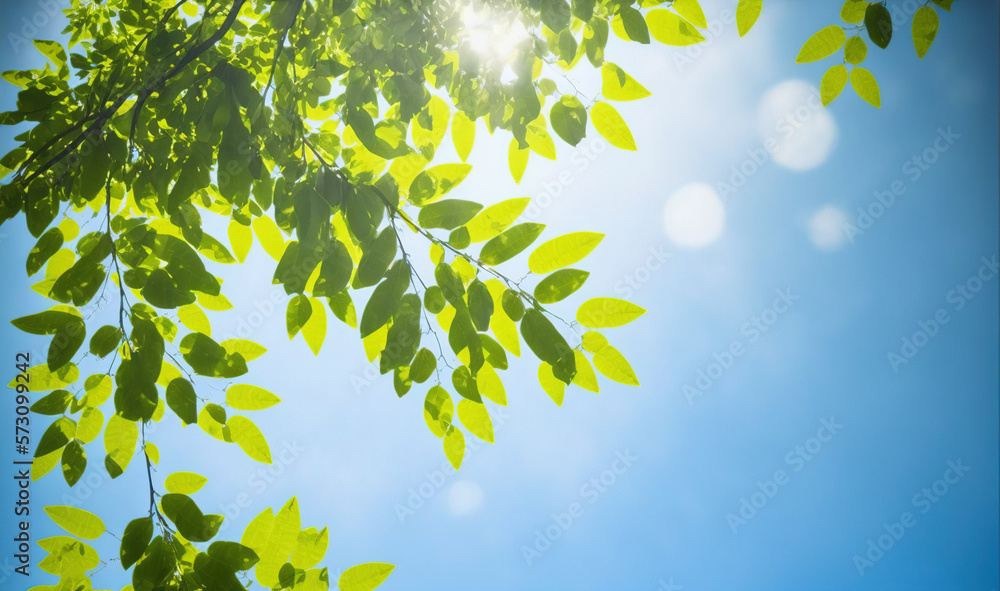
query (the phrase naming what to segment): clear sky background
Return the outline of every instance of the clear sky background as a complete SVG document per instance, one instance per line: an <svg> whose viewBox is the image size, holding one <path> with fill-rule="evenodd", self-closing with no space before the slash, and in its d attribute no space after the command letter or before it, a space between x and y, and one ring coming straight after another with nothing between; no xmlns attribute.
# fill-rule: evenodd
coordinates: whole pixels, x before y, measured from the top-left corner
<svg viewBox="0 0 1000 591"><path fill-rule="evenodd" d="M278 458L283 447L291 450L266 473L243 453L168 415L151 436L163 455L155 480L182 469L209 475L209 485L193 497L206 513L229 513L223 538L236 540L253 515L298 495L305 526L330 526L330 577L359 562L382 561L398 565L384 590L936 589L989 591L998 587L998 188L997 3L957 2L925 59L917 61L906 24L886 52L870 46L866 64L882 85L882 110L864 103L848 89L827 110L811 108L809 94L836 57L810 66L793 64L800 46L815 30L838 21L839 2L768 2L755 29L742 40L721 12L734 2L702 1L714 33L701 48L631 47L613 38L607 55L653 92L652 98L616 105L631 127L640 151L627 153L606 145L593 130L576 150L560 144L558 162L532 157L520 186L506 172L507 137L489 139L482 125L471 158L473 173L452 196L491 202L513 197L534 197L530 213L554 235L580 229L608 234L582 266L593 274L572 302L600 295L627 297L650 310L639 322L608 331L610 341L630 359L643 385L637 389L604 382L599 395L571 387L560 409L539 389L532 356L514 361L504 376L510 407L494 414L497 444L470 448L460 473L441 472L445 455L422 419L424 386L397 400L389 377L374 378L355 332L333 320L319 358L285 334L283 305L259 323L251 313L270 300L273 262L256 244L243 268L215 267L236 310L210 314L216 341L257 323L251 336L271 349L245 378L282 396L282 405L253 415ZM116 535L148 506L145 478L138 462L113 483L100 467L104 444L98 439L87 446L91 467L74 491L54 472L32 486L33 539L60 534L40 511L45 504L75 504L101 515ZM46 309L52 303L31 292L22 261L33 243L20 217L0 228L4 320ZM0 48L4 69L36 67L41 56L11 41L40 6L4 1ZM22 334L4 322L0 350L12 376L17 351L46 349L47 339ZM2 473L3 556L10 557L11 480ZM16 590L53 581L38 570L30 583L4 569L0 587ZM95 577L96 588L120 588L128 579L114 563ZM594 89L594 73L584 63L572 75L585 94ZM915 335L940 309L949 319L928 339ZM889 353L903 354L905 337L922 345L907 363L892 365ZM866 555L887 531L903 532L888 550ZM13 403L0 404L4 435L13 430ZM0 91L1 110L14 109L15 91L5 83ZM115 541L106 535L94 544L104 556L117 555ZM712 366L731 347L743 352L728 368ZM883 210L872 204L895 184L899 196ZM760 157L768 137L781 141L780 155ZM0 129L0 152L10 150L16 130ZM51 19L38 36L55 38L62 26ZM7 472L12 447L6 434L0 455ZM37 418L32 427L37 441L48 421ZM880 212L868 226L858 209ZM206 387L204 393L219 402L223 392ZM573 302L555 308L572 315ZM84 364L83 375L104 370ZM457 160L448 150L437 161Z"/></svg>

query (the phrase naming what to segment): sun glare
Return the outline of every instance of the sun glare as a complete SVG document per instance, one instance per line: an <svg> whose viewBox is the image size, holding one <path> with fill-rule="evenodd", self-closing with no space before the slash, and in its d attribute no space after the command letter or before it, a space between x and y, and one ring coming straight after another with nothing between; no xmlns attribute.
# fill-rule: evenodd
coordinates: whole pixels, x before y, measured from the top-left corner
<svg viewBox="0 0 1000 591"><path fill-rule="evenodd" d="M682 187L669 197L664 208L664 226L668 237L679 246L687 248L701 248L713 243L720 237L725 226L725 209L721 200L714 188L704 183L692 183Z"/></svg>
<svg viewBox="0 0 1000 591"><path fill-rule="evenodd" d="M528 32L515 13L505 13L488 6L470 6L463 8L461 18L463 26L462 37L467 40L470 47L482 58L488 61L504 65L512 58L519 44L528 38Z"/></svg>

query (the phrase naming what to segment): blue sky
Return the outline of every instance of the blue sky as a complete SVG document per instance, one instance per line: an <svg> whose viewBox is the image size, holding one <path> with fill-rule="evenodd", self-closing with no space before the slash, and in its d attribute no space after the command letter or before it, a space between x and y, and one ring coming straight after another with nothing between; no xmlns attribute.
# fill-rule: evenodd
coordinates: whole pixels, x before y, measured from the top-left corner
<svg viewBox="0 0 1000 591"><path fill-rule="evenodd" d="M626 296L649 310L641 320L607 334L629 359L643 384L639 389L602 382L601 395L570 388L560 409L539 389L531 356L515 361L504 377L510 407L494 414L497 443L470 449L460 473L440 472L445 455L422 421L422 387L397 400L390 379L373 378L355 333L333 319L319 358L285 335L282 306L258 323L252 313L268 306L272 261L257 244L243 268L218 268L236 310L210 315L217 340L253 322L253 337L270 348L246 378L281 395L283 404L253 416L275 451L289 449L269 474L238 450L168 416L150 437L164 456L154 479L182 469L208 475L211 481L195 498L205 512L230 513L224 537L235 540L252 516L297 494L305 525L331 527L326 564L333 574L359 562L382 561L398 565L383 589L952 589L989 591L998 587L998 524L997 57L996 3L956 3L928 56L917 61L906 26L886 51L870 48L866 64L882 86L882 109L871 108L847 89L827 110L810 108L808 92L835 58L807 66L792 63L808 35L837 20L839 3L768 2L756 28L742 40L720 12L732 3L702 2L715 31L700 52L661 46L632 48L614 39L607 55L653 92L652 98L616 105L631 127L640 151L623 153L591 134L575 151L562 144L555 163L533 156L520 186L506 172L506 139L488 137L480 125L471 174L453 196L491 202L513 197L534 197L533 220L548 224L547 237L582 229L608 234L583 266L592 273L579 297ZM148 491L138 463L113 483L97 467L104 448L99 440L88 445L90 490L71 491L55 472L32 486L33 538L59 534L40 512L43 505L75 503L104 517L118 535L127 521L144 513ZM18 218L2 227L2 301L7 319L39 311L51 303L30 291L22 260L33 242ZM10 42L24 24L17 12L0 26L4 70L37 65L39 56ZM48 345L7 325L0 340L0 360ZM128 578L113 564L96 577L97 588L120 588ZM584 93L594 88L593 75L584 64L572 74ZM50 580L40 573L28 583L10 574L3 588L21 589ZM733 193L723 187L743 165L753 171ZM768 137L786 142L781 156L760 155ZM12 109L16 93L6 84L0 90L3 110ZM775 122L788 114L798 128L789 138ZM35 3L2 3L31 19ZM13 428L13 407L0 407L5 434ZM876 193L896 190L891 206L880 208ZM106 535L95 544L108 557L117 551ZM0 146L5 153L13 144L11 129L3 129ZM5 485L0 500L8 508L14 493ZM37 438L48 421L32 425ZM9 467L9 444L0 453Z"/></svg>

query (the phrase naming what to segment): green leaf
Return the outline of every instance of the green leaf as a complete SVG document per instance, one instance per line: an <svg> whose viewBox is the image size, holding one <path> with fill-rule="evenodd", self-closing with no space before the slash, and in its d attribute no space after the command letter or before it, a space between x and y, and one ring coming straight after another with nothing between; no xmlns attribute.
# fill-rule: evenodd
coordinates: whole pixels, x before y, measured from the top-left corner
<svg viewBox="0 0 1000 591"><path fill-rule="evenodd" d="M796 59L796 63L807 63L816 61L826 58L841 49L844 45L847 38L843 28L836 25L832 25L822 29L808 39L801 49Z"/></svg>
<svg viewBox="0 0 1000 591"><path fill-rule="evenodd" d="M150 543L154 530L153 522L151 517L142 517L130 521L125 528L121 541L119 554L122 568L127 570L142 557Z"/></svg>
<svg viewBox="0 0 1000 591"><path fill-rule="evenodd" d="M63 450L61 458L62 470L64 478L68 485L72 487L77 483L82 476L86 468L87 463L86 454L80 440L74 439L67 444Z"/></svg>
<svg viewBox="0 0 1000 591"><path fill-rule="evenodd" d="M650 96L652 94L618 66L610 62L605 62L602 67L602 94L607 100L626 101L635 100Z"/></svg>
<svg viewBox="0 0 1000 591"><path fill-rule="evenodd" d="M403 261L397 261L386 275L386 279L376 286L364 310L360 324L360 332L362 338L368 337L387 323L395 312L404 293L409 286L410 277L408 268Z"/></svg>
<svg viewBox="0 0 1000 591"><path fill-rule="evenodd" d="M462 162L466 161L474 144L476 128L475 122L469 119L463 111L456 111L452 118L452 125L451 130L454 147Z"/></svg>
<svg viewBox="0 0 1000 591"><path fill-rule="evenodd" d="M915 49L919 59L922 59L926 54L935 40L939 25L939 18L935 10L928 6L921 6L914 15L912 23L912 35Z"/></svg>
<svg viewBox="0 0 1000 591"><path fill-rule="evenodd" d="M690 23L677 14L666 9L657 9L649 11L645 19L653 38L664 44L674 46L688 46L700 43L706 40L704 36Z"/></svg>
<svg viewBox="0 0 1000 591"><path fill-rule="evenodd" d="M569 4L564 0L541 0L540 5L540 15L543 23L553 31L558 32L563 30L569 27L571 18L571 9Z"/></svg>
<svg viewBox="0 0 1000 591"><path fill-rule="evenodd" d="M66 54L61 44L54 41L46 40L34 40L33 43L38 50L47 58L52 62L56 69L62 68L66 61Z"/></svg>
<svg viewBox="0 0 1000 591"><path fill-rule="evenodd" d="M840 95L847 83L849 77L847 68L842 64L833 65L824 75L820 86L822 102L824 106L828 105Z"/></svg>
<svg viewBox="0 0 1000 591"><path fill-rule="evenodd" d="M483 332L489 330L490 319L494 311L494 303L487 287L477 279L472 281L469 286L467 291L468 304L470 315L475 326L478 331Z"/></svg>
<svg viewBox="0 0 1000 591"><path fill-rule="evenodd" d="M534 296L541 304L551 304L561 301L579 289L589 276L589 272L573 269L562 269L551 274L541 280L534 290Z"/></svg>
<svg viewBox="0 0 1000 591"><path fill-rule="evenodd" d="M109 325L105 325L98 329L91 338L89 347L92 354L102 358L106 356L116 349L122 340L122 335L119 327Z"/></svg>
<svg viewBox="0 0 1000 591"><path fill-rule="evenodd" d="M641 13L636 9L626 5L623 5L619 8L618 15L621 19L623 27L628 39L644 44L650 43L650 31Z"/></svg>
<svg viewBox="0 0 1000 591"><path fill-rule="evenodd" d="M433 229L437 228L451 230L463 225L473 219L483 207L481 204L469 201L450 199L436 202L423 207L420 211L418 217L418 224L425 229Z"/></svg>
<svg viewBox="0 0 1000 591"><path fill-rule="evenodd" d="M873 106L880 109L881 103L879 86L874 76L866 69L859 67L854 67L850 73L850 80L852 87L860 97Z"/></svg>
<svg viewBox="0 0 1000 591"><path fill-rule="evenodd" d="M595 129L611 144L621 149L633 151L637 149L633 136L626 123L614 107L605 102L597 101L591 109L591 116Z"/></svg>
<svg viewBox="0 0 1000 591"><path fill-rule="evenodd" d="M953 4L954 0L933 0L934 3L939 6L945 10L950 12L952 4Z"/></svg>
<svg viewBox="0 0 1000 591"><path fill-rule="evenodd" d="M247 362L252 361L260 357L268 350L257 342L240 339L229 339L219 344L224 348L228 355L240 354Z"/></svg>
<svg viewBox="0 0 1000 591"><path fill-rule="evenodd" d="M209 481L205 476L190 472L175 472L167 477L164 482L164 486L168 492L189 495L197 492Z"/></svg>
<svg viewBox="0 0 1000 591"><path fill-rule="evenodd" d="M528 260L529 268L533 273L544 274L577 262L587 256L604 239L604 234L589 232L576 232L557 237L544 243L534 250Z"/></svg>
<svg viewBox="0 0 1000 591"><path fill-rule="evenodd" d="M193 387L188 380L181 378L176 378L168 383L166 390L166 403L175 414L181 419L184 426L196 423L198 414L197 407L197 397Z"/></svg>
<svg viewBox="0 0 1000 591"><path fill-rule="evenodd" d="M432 376L437 367L437 360L433 353L428 349L422 347L417 353L410 367L410 376L412 380L418 383L423 383Z"/></svg>
<svg viewBox="0 0 1000 591"><path fill-rule="evenodd" d="M513 198L490 206L483 210L475 217L466 223L465 227L469 233L470 241L474 243L484 241L492 238L510 226L521 214L530 202L531 198Z"/></svg>
<svg viewBox="0 0 1000 591"><path fill-rule="evenodd" d="M463 425L474 435L481 439L490 443L494 443L494 436L492 423L485 405L482 403L463 398L458 404L458 415Z"/></svg>
<svg viewBox="0 0 1000 591"><path fill-rule="evenodd" d="M443 438L443 447L447 458L455 470L459 469L462 463L465 451L465 438L460 429L452 425L448 429Z"/></svg>
<svg viewBox="0 0 1000 591"><path fill-rule="evenodd" d="M752 28L758 19L761 13L763 4L763 0L739 0L736 11L737 26L740 38L745 36Z"/></svg>
<svg viewBox="0 0 1000 591"><path fill-rule="evenodd" d="M213 538L218 531L222 521L220 516L203 514L194 501L185 495L176 493L169 493L161 496L160 505L163 512L176 526L179 533L192 542L205 542Z"/></svg>
<svg viewBox="0 0 1000 591"><path fill-rule="evenodd" d="M249 457L262 463L271 464L272 460L269 447L263 435L259 429L251 420L241 416L231 416L227 422L232 438Z"/></svg>
<svg viewBox="0 0 1000 591"><path fill-rule="evenodd" d="M85 380L85 385L86 395L83 401L88 407L96 407L101 405L109 398L112 388L112 380L110 376L103 374L94 374Z"/></svg>
<svg viewBox="0 0 1000 591"><path fill-rule="evenodd" d="M568 144L575 146L586 136L587 118L587 110L577 98L570 95L563 95L558 102L551 108L549 117L554 131Z"/></svg>
<svg viewBox="0 0 1000 591"><path fill-rule="evenodd" d="M45 513L58 525L69 533L80 538L91 540L100 537L105 531L105 525L99 517L85 510L69 506L49 506L44 508Z"/></svg>
<svg viewBox="0 0 1000 591"><path fill-rule="evenodd" d="M132 584L134 591L152 591L160 587L161 583L175 571L176 559L172 548L163 540L161 536L157 536L148 546L145 555L136 565L133 571Z"/></svg>
<svg viewBox="0 0 1000 591"><path fill-rule="evenodd" d="M852 65L857 65L861 63L866 59L867 53L867 45L860 36L849 37L846 43L844 51L845 55L845 60Z"/></svg>
<svg viewBox="0 0 1000 591"><path fill-rule="evenodd" d="M595 368L602 374L613 381L627 385L639 386L639 382L629 363L621 353L611 345L606 345L594 354L593 360Z"/></svg>
<svg viewBox="0 0 1000 591"><path fill-rule="evenodd" d="M372 591L381 585L388 577L396 566L384 563L365 563L347 569L338 580L338 588L342 591ZM562 0L547 0L547 3L560 2Z"/></svg>
<svg viewBox="0 0 1000 591"><path fill-rule="evenodd" d="M39 441L33 457L38 458L61 448L68 444L75 434L77 426L76 422L67 417L60 417L53 422L46 430Z"/></svg>
<svg viewBox="0 0 1000 591"><path fill-rule="evenodd" d="M356 287L367 287L377 284L383 277L397 254L397 235L395 229L390 225L383 229L363 254L357 267Z"/></svg>
<svg viewBox="0 0 1000 591"><path fill-rule="evenodd" d="M866 0L846 0L841 9L841 19L850 24L860 24L864 18L869 4Z"/></svg>
<svg viewBox="0 0 1000 591"><path fill-rule="evenodd" d="M98 408L85 408L80 418L75 437L80 443L85 444L89 443L95 439L100 433L104 419L103 414Z"/></svg>
<svg viewBox="0 0 1000 591"><path fill-rule="evenodd" d="M893 25L891 16L887 8L882 4L869 4L866 10L864 21L865 27L872 42L880 48L885 49L891 41Z"/></svg>
<svg viewBox="0 0 1000 591"><path fill-rule="evenodd" d="M506 230L486 243L481 250L480 259L483 263L493 266L498 265L512 258L523 251L534 242L545 228L545 224L532 223L528 222L516 225Z"/></svg>
<svg viewBox="0 0 1000 591"><path fill-rule="evenodd" d="M84 341L86 334L86 327L81 317L76 314L52 309L47 311L15 319L11 321L14 326L27 333L38 335L53 335L48 352L47 363L49 370L56 370L69 363Z"/></svg>
<svg viewBox="0 0 1000 591"><path fill-rule="evenodd" d="M393 322L387 333L386 343L380 357L380 368L383 373L408 366L418 350L421 338L420 321L421 304L419 296L415 294L406 294L401 298L400 303L393 317Z"/></svg>
<svg viewBox="0 0 1000 591"><path fill-rule="evenodd" d="M237 353L231 355L227 353L225 349L209 337L200 333L192 333L185 336L181 341L179 349L185 360L197 374L210 377L234 378L247 373L246 363L242 356Z"/></svg>
<svg viewBox="0 0 1000 591"><path fill-rule="evenodd" d="M424 401L424 418L430 430L439 438L443 438L450 428L454 411L453 403L447 391L443 388L439 386L434 386L429 389Z"/></svg>
<svg viewBox="0 0 1000 591"><path fill-rule="evenodd" d="M524 314L525 310L524 304L520 296L514 291L508 288L503 291L501 302L505 312L510 319L515 322L520 321Z"/></svg>
<svg viewBox="0 0 1000 591"><path fill-rule="evenodd" d="M562 335L542 312L533 308L526 311L520 323L522 337L532 351L539 359L553 365L554 375L567 384L571 382L576 373L574 353Z"/></svg>
<svg viewBox="0 0 1000 591"><path fill-rule="evenodd" d="M29 411L43 415L62 415L69 407L71 402L75 401L75 397L67 390L60 389L52 392L32 404Z"/></svg>
<svg viewBox="0 0 1000 591"><path fill-rule="evenodd" d="M410 185L408 200L414 205L421 207L440 198L462 182L471 170L471 165L456 163L443 164L432 167L419 173Z"/></svg>
<svg viewBox="0 0 1000 591"><path fill-rule="evenodd" d="M64 233L58 228L51 228L42 235L29 253L26 260L26 269L28 276L34 275L62 247L64 240Z"/></svg>

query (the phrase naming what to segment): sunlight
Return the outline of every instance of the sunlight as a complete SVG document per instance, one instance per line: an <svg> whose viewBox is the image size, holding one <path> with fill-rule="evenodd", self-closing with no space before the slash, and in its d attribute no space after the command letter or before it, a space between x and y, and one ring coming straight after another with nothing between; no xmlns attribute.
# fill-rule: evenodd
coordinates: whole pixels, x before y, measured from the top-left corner
<svg viewBox="0 0 1000 591"><path fill-rule="evenodd" d="M828 110L822 106L818 89L806 82L799 80L788 80L772 87L763 97L758 108L758 131L765 142L774 142L775 149L771 150L774 161L786 168L797 171L811 170L825 162L834 149L838 135L836 122Z"/></svg>
<svg viewBox="0 0 1000 591"><path fill-rule="evenodd" d="M483 501L483 492L480 486L472 481L462 480L454 484L449 491L448 496L448 503L449 509L453 515L460 516L466 515L474 511L479 508Z"/></svg>
<svg viewBox="0 0 1000 591"><path fill-rule="evenodd" d="M669 197L664 209L664 226L668 237L679 246L691 248L700 248L713 243L722 233L725 223L725 212L721 199L714 188L704 183L692 183L682 187Z"/></svg>
<svg viewBox="0 0 1000 591"><path fill-rule="evenodd" d="M814 215L809 222L809 236L814 245L822 251L831 252L842 247L846 238L844 227L849 221L842 209L834 206L825 206Z"/></svg>
<svg viewBox="0 0 1000 591"><path fill-rule="evenodd" d="M500 12L489 6L476 7L471 5L463 8L461 18L463 25L463 30L460 34L468 43L472 50L488 62L496 62L504 66L513 56L519 44L528 38L528 32L515 13Z"/></svg>

